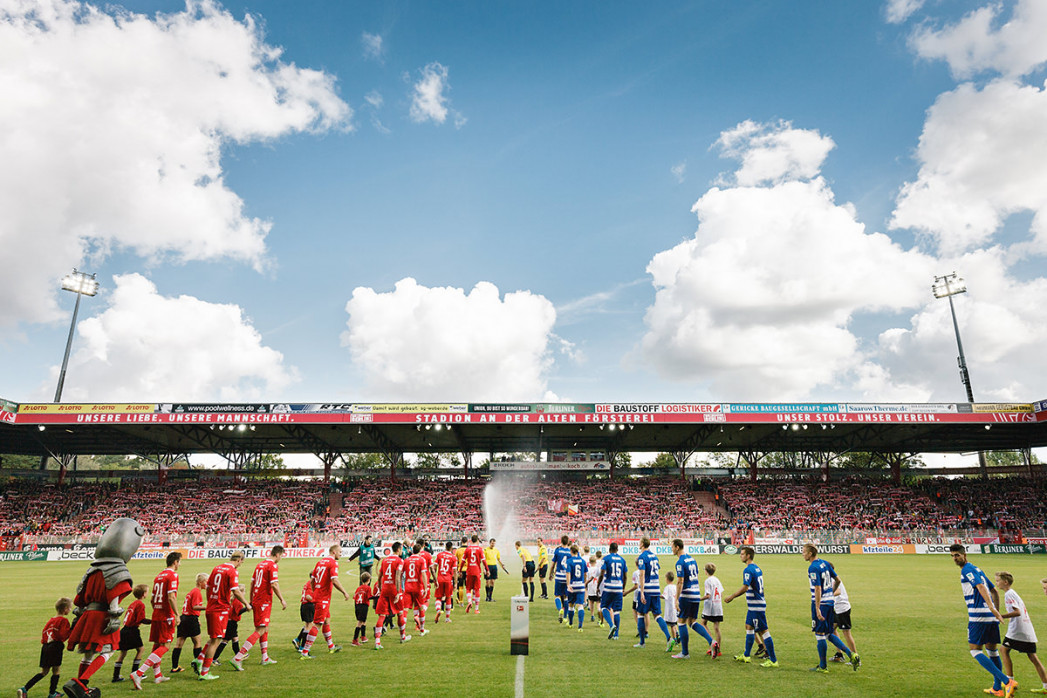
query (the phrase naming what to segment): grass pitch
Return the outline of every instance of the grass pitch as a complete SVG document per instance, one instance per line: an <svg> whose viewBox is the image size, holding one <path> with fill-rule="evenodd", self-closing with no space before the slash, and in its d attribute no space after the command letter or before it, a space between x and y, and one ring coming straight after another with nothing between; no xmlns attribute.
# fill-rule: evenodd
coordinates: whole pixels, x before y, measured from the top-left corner
<svg viewBox="0 0 1047 698"><path fill-rule="evenodd" d="M809 673L818 658L811 631L806 566L800 555L756 558L765 575L769 622L781 669L764 669L731 661L744 645L744 598L727 605L722 630L724 657L714 661L705 656L705 643L692 632L690 661L670 660L656 626L646 648L634 649L636 629L627 599L619 642L607 641L607 630L587 621L582 633L559 626L553 601L535 600L530 615L530 653L524 664L524 693L528 696L611 696L638 690L680 694L802 696L892 696L919 693L941 696L976 696L992 678L969 657L966 640L966 611L959 586L959 570L947 555L829 556L848 588L853 608L854 633L863 664L859 671L830 662L830 675ZM289 641L299 631L298 593L314 561L283 560L280 575L289 608L274 611L270 637L271 656L279 661L277 666L260 667L258 649L253 650L243 673L234 673L225 661L216 671L221 680L202 684L189 670L161 687L146 683L144 693L159 696L336 696L376 694L395 696L513 696L518 658L509 655L509 597L519 592L519 561L506 559L512 574L498 579L494 603L482 603L480 616L455 611L452 625L428 623L431 633L401 646L396 634L386 635L384 651L349 646L355 622L352 604L336 596L332 606L335 641L345 648L332 656L318 642L315 661L300 662ZM11 694L37 670L40 632L59 596L72 596L86 563L0 562L0 655L5 659L0 690ZM1016 576L1015 588L1028 606L1034 625L1047 633L1047 600L1038 581L1047 574L1047 559L1036 556L975 555L969 558L989 575L1005 569ZM700 566L712 560L728 594L740 587L742 565L736 556L700 557ZM1040 684L1028 659L1012 652L1021 694ZM112 685L110 663L91 682L109 696L132 693L130 682ZM197 573L211 570L213 561L182 561L180 601ZM130 564L136 582L150 582L163 566L160 560ZM356 564L341 563L341 579L350 595L357 585ZM76 671L77 655L66 652L62 683ZM240 579L247 581L255 563L244 562ZM241 638L249 634L249 614L244 615ZM46 679L30 695L46 696ZM375 614L371 613L367 635L371 639ZM662 556L663 571L675 562ZM183 652L182 666L188 666L190 652ZM170 654L164 660L165 674L170 666ZM233 656L228 647L222 659Z"/></svg>

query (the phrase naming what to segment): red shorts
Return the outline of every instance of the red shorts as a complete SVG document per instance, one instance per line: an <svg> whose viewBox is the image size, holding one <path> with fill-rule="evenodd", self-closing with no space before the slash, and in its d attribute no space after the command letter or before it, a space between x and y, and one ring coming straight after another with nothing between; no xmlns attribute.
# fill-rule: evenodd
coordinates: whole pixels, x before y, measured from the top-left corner
<svg viewBox="0 0 1047 698"><path fill-rule="evenodd" d="M377 601L376 609L377 615L392 615L400 613L402 609L402 605L397 599L398 594L396 591L388 593L383 590Z"/></svg>
<svg viewBox="0 0 1047 698"><path fill-rule="evenodd" d="M420 590L415 591L405 591L403 596L402 609L419 609L428 602L424 591Z"/></svg>
<svg viewBox="0 0 1047 698"><path fill-rule="evenodd" d="M436 590L436 598L441 600L446 599L452 596L454 587L452 578L447 578L445 579L438 579Z"/></svg>
<svg viewBox="0 0 1047 698"><path fill-rule="evenodd" d="M316 624L320 624L330 619L330 599L325 600L316 600L314 603L314 609L313 622Z"/></svg>
<svg viewBox="0 0 1047 698"><path fill-rule="evenodd" d="M229 618L229 610L217 611L212 611L208 610L206 613L206 622L209 639L220 639L224 638Z"/></svg>
<svg viewBox="0 0 1047 698"><path fill-rule="evenodd" d="M268 626L270 623L270 619L272 607L272 602L252 604L254 627Z"/></svg>
<svg viewBox="0 0 1047 698"><path fill-rule="evenodd" d="M158 617L154 616L151 621L150 628L149 641L155 644L161 645L169 643L173 641L177 622L177 617Z"/></svg>
<svg viewBox="0 0 1047 698"><path fill-rule="evenodd" d="M466 590L475 594L479 594L481 586L481 576L478 574L468 574L466 581Z"/></svg>

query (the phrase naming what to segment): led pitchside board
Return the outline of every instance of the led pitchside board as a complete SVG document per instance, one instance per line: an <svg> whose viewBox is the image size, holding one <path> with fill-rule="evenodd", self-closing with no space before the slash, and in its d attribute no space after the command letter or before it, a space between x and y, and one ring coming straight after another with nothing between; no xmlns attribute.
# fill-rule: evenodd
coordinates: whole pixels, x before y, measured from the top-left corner
<svg viewBox="0 0 1047 698"><path fill-rule="evenodd" d="M0 453L42 454L46 453L297 452L313 453L474 451L487 452L597 449L610 453L625 451L815 451L956 452L1047 447L1047 400L1033 403L383 403L121 403L114 404L18 403L0 399Z"/></svg>

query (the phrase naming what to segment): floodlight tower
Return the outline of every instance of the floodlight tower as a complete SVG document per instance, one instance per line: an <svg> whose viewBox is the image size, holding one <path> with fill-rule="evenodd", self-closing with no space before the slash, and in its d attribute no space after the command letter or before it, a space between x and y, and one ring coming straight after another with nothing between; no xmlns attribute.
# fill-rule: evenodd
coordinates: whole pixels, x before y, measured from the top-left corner
<svg viewBox="0 0 1047 698"><path fill-rule="evenodd" d="M89 275L74 268L72 272L62 279L62 289L76 294L76 299L59 378L55 395L54 403L60 402L77 318L80 302L82 296L96 296L99 286L94 274Z"/></svg>
<svg viewBox="0 0 1047 698"><path fill-rule="evenodd" d="M936 276L931 289L936 299L947 298L949 303L954 330L958 347L958 362L961 379L966 391L967 401L972 404L975 402L969 375L952 297L962 293L966 293L967 289L965 281L954 272L947 275ZM979 450L978 454L981 473L984 478L988 478L987 464L984 452Z"/></svg>

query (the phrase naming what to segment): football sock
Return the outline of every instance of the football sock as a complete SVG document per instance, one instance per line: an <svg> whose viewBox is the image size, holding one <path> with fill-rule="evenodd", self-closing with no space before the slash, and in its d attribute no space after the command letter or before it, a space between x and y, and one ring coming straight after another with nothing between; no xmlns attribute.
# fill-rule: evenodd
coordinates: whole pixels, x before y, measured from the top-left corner
<svg viewBox="0 0 1047 698"><path fill-rule="evenodd" d="M992 660L982 652L978 650L970 650L972 657L987 671L994 676L994 688L999 691L999 687L1009 682L1009 680L998 667L997 668Z"/></svg>
<svg viewBox="0 0 1047 698"><path fill-rule="evenodd" d="M377 621L374 634L376 644L380 644L384 625L385 616L379 615Z"/></svg>
<svg viewBox="0 0 1047 698"><path fill-rule="evenodd" d="M776 662L776 656L773 641L769 633L768 633L763 636L764 642L764 646L769 658L772 662Z"/></svg>
<svg viewBox="0 0 1047 698"><path fill-rule="evenodd" d="M680 637L681 646L683 655L689 655L689 633L687 625L683 624L678 626L678 630Z"/></svg>
<svg viewBox="0 0 1047 698"><path fill-rule="evenodd" d="M637 625L640 642L638 643L643 646L645 643L644 623L639 617L637 620Z"/></svg>
<svg viewBox="0 0 1047 698"><path fill-rule="evenodd" d="M303 627L298 636L298 642L299 646L303 645L306 640L308 635L308 631Z"/></svg>
<svg viewBox="0 0 1047 698"><path fill-rule="evenodd" d="M52 674L50 681L50 693L53 694L57 693L57 689L60 679L60 675L56 674Z"/></svg>
<svg viewBox="0 0 1047 698"><path fill-rule="evenodd" d="M222 653L227 645L227 641L223 640L219 645L215 652L213 659L215 660L219 659Z"/></svg>
<svg viewBox="0 0 1047 698"><path fill-rule="evenodd" d="M78 677L83 683L87 680L104 665L109 657L109 654L103 653L96 656L90 663L85 670L82 670L80 676Z"/></svg>
<svg viewBox="0 0 1047 698"><path fill-rule="evenodd" d="M529 584L529 589L530 591L529 596L529 600L533 602L534 598L534 593L535 589L534 584L535 583L531 582Z"/></svg>
<svg viewBox="0 0 1047 698"><path fill-rule="evenodd" d="M332 632L329 624L325 623L322 630L323 635L326 642L329 648L334 648L333 637Z"/></svg>
<svg viewBox="0 0 1047 698"><path fill-rule="evenodd" d="M578 613L578 626L580 630L583 626L584 620L586 615L584 609L581 609Z"/></svg>
<svg viewBox="0 0 1047 698"><path fill-rule="evenodd" d="M827 668L827 643L824 636L817 636L817 648L819 659L819 668Z"/></svg>
<svg viewBox="0 0 1047 698"><path fill-rule="evenodd" d="M663 617L659 616L656 620L657 624L664 634L667 641L671 639L670 631L666 622Z"/></svg>
<svg viewBox="0 0 1047 698"><path fill-rule="evenodd" d="M1002 674L1002 663L997 650L986 650L985 653L996 667ZM1002 684L998 685L994 682L994 689L999 690L1002 688ZM1006 681L1001 683L1007 683Z"/></svg>
<svg viewBox="0 0 1047 698"><path fill-rule="evenodd" d="M755 635L753 630L747 630L746 635L745 645L744 656L748 657L751 653L751 650L755 640Z"/></svg>
<svg viewBox="0 0 1047 698"><path fill-rule="evenodd" d="M172 668L177 668L179 664L180 655L182 650L179 647L172 650Z"/></svg>
<svg viewBox="0 0 1047 698"><path fill-rule="evenodd" d="M616 612L614 615L614 632L616 636L619 634L620 626L620 621L621 619L620 614Z"/></svg>
<svg viewBox="0 0 1047 698"><path fill-rule="evenodd" d="M562 606L560 597L556 597L555 600L555 604L558 611L562 611Z"/></svg>
<svg viewBox="0 0 1047 698"><path fill-rule="evenodd" d="M302 654L307 654L311 649L314 643L317 636L317 628L313 627L309 632L303 645L301 650Z"/></svg>
<svg viewBox="0 0 1047 698"><path fill-rule="evenodd" d="M832 634L828 636L828 640L837 648L842 652L849 658L852 656L852 652L840 638L836 634Z"/></svg>
<svg viewBox="0 0 1047 698"><path fill-rule="evenodd" d="M138 671L141 662L137 659L133 661L132 666L132 671Z"/></svg>
<svg viewBox="0 0 1047 698"><path fill-rule="evenodd" d="M567 613L568 621L569 624L573 624L574 620L574 616L575 612L573 608L569 608Z"/></svg>
<svg viewBox="0 0 1047 698"><path fill-rule="evenodd" d="M268 650L268 630L260 636L260 642L261 656L263 661L267 660L269 659Z"/></svg>
<svg viewBox="0 0 1047 698"><path fill-rule="evenodd" d="M43 678L44 674L38 673L31 678L24 686L27 693L33 686ZM54 690L52 686L52 692Z"/></svg>
<svg viewBox="0 0 1047 698"><path fill-rule="evenodd" d="M203 661L203 666L200 673L201 676L204 676L208 674L213 663L213 658L207 658L206 655Z"/></svg>
<svg viewBox="0 0 1047 698"><path fill-rule="evenodd" d="M542 596L547 596L547 586L546 582L543 581L541 582Z"/></svg>
<svg viewBox="0 0 1047 698"><path fill-rule="evenodd" d="M612 615L610 610L605 608L602 612L603 617L609 626L613 625Z"/></svg>
<svg viewBox="0 0 1047 698"><path fill-rule="evenodd" d="M711 636L706 629L706 628L696 621L691 627L696 632L706 640L709 645L711 645L713 641Z"/></svg>
<svg viewBox="0 0 1047 698"><path fill-rule="evenodd" d="M354 629L353 643L358 642L360 634L361 629L362 628L358 627Z"/></svg>
<svg viewBox="0 0 1047 698"><path fill-rule="evenodd" d="M122 662L118 661L114 664L113 680L117 680L120 676L122 666Z"/></svg>

